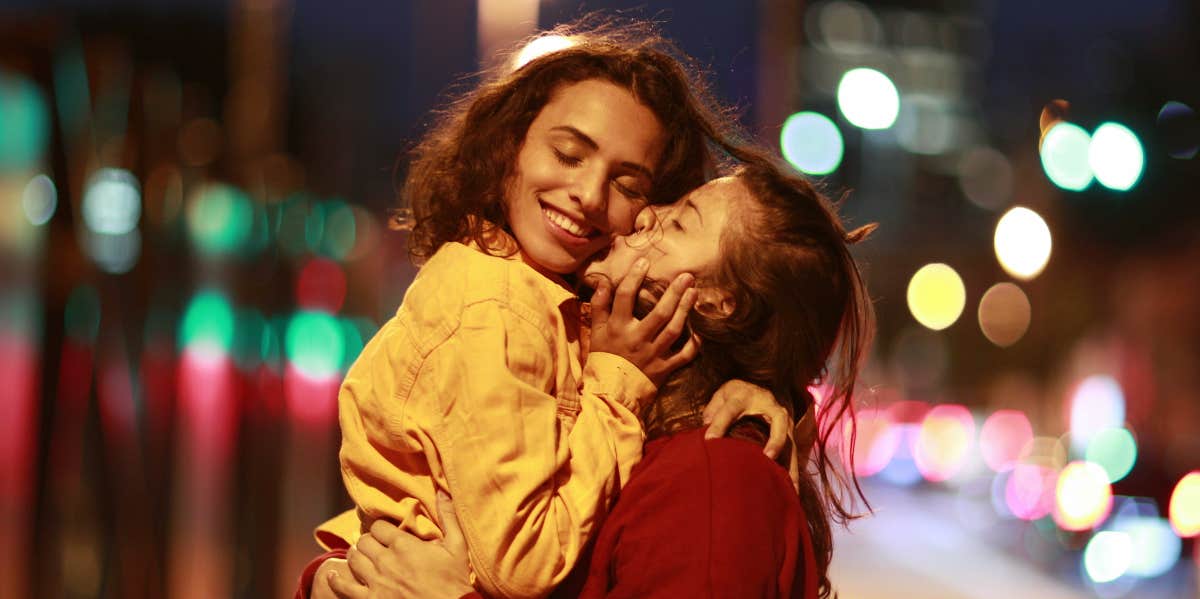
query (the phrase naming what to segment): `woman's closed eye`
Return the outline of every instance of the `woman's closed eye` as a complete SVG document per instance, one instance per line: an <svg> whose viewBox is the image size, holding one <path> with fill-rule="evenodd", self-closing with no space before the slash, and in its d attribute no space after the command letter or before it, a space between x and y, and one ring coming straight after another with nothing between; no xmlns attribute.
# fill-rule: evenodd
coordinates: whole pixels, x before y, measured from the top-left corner
<svg viewBox="0 0 1200 599"><path fill-rule="evenodd" d="M628 198L633 199L640 200L645 198L645 194L630 186L622 183L619 179L613 179L613 185L617 190L620 193Z"/></svg>
<svg viewBox="0 0 1200 599"><path fill-rule="evenodd" d="M565 166L578 166L583 162L582 158L570 155L555 148L553 152L558 161Z"/></svg>

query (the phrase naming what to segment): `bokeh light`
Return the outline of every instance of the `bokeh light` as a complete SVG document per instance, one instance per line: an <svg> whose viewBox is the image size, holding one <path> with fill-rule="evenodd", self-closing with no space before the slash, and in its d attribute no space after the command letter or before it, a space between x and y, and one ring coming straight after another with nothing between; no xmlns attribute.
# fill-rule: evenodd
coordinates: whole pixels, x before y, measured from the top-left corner
<svg viewBox="0 0 1200 599"><path fill-rule="evenodd" d="M921 423L914 447L913 455L916 466L927 481L934 482L943 482L957 475L964 467L974 446L975 426L972 414L962 405L947 404L934 406L926 415Z"/></svg>
<svg viewBox="0 0 1200 599"><path fill-rule="evenodd" d="M1040 151L1042 165L1046 174L1055 185L1066 190L1081 191L1089 185L1094 177L1089 162L1089 148L1091 139L1087 132L1077 125L1066 122L1059 122L1049 129L1042 140Z"/></svg>
<svg viewBox="0 0 1200 599"><path fill-rule="evenodd" d="M519 51L513 62L513 70L519 69L529 62L542 56L574 46L576 42L567 36L557 35L542 35L532 40Z"/></svg>
<svg viewBox="0 0 1200 599"><path fill-rule="evenodd" d="M121 235L129 232L137 227L141 213L141 197L136 177L128 171L114 168L101 168L93 173L86 184L82 205L82 212L86 226L91 232L112 235Z"/></svg>
<svg viewBox="0 0 1200 599"><path fill-rule="evenodd" d="M53 216L57 207L57 191L53 181L46 174L39 174L32 178L26 185L22 194L22 206L25 214L30 223L36 226L45 225Z"/></svg>
<svg viewBox="0 0 1200 599"><path fill-rule="evenodd" d="M955 147L959 137L959 120L953 113L948 103L943 97L929 94L905 94L895 129L897 144L912 153L926 155L942 155Z"/></svg>
<svg viewBox="0 0 1200 599"><path fill-rule="evenodd" d="M783 124L780 135L780 142L782 154L791 165L801 172L812 175L824 175L835 171L841 163L844 152L844 144L842 136L835 123L827 117L819 113L806 111L796 113L788 117Z"/></svg>
<svg viewBox="0 0 1200 599"><path fill-rule="evenodd" d="M356 215L349 205L344 202L336 200L320 204L320 209L323 220L320 242L315 249L317 253L339 261L345 259L354 247L356 242Z"/></svg>
<svg viewBox="0 0 1200 599"><path fill-rule="evenodd" d="M981 331L988 340L1000 347L1008 347L1022 338L1029 326L1031 318L1031 306L1025 293L1015 284L1004 282L991 286L981 299L978 310L978 319Z"/></svg>
<svg viewBox="0 0 1200 599"><path fill-rule="evenodd" d="M314 258L307 261L302 268L297 279L296 288L297 305L302 308L320 310L335 313L340 310L345 300L347 285L345 274L340 266L334 261L321 258Z"/></svg>
<svg viewBox="0 0 1200 599"><path fill-rule="evenodd" d="M1070 428L1071 447L1075 455L1084 455L1093 437L1104 430L1123 427L1125 418L1125 398L1122 388L1116 380L1107 375L1094 375L1086 378L1075 388L1070 400L1069 424Z"/></svg>
<svg viewBox="0 0 1200 599"><path fill-rule="evenodd" d="M1194 158L1200 151L1200 120L1193 109L1188 105L1175 101L1168 101L1160 110L1157 117L1158 132L1160 137L1167 148L1169 155L1173 158L1186 160Z"/></svg>
<svg viewBox="0 0 1200 599"><path fill-rule="evenodd" d="M1174 488L1170 500L1168 510L1169 519L1172 527L1180 537L1195 537L1200 535L1200 470L1190 472L1181 478Z"/></svg>
<svg viewBox="0 0 1200 599"><path fill-rule="evenodd" d="M923 479L922 475L915 462L913 451L916 439L919 433L919 425L908 422L895 422L892 427L897 439L896 449L891 459L877 475L880 479L890 484L903 487L910 487L920 483Z"/></svg>
<svg viewBox="0 0 1200 599"><path fill-rule="evenodd" d="M1083 553L1083 563L1086 574L1093 582L1100 583L1110 582L1122 576L1128 571L1133 560L1133 543L1128 535L1120 532L1110 531L1100 531L1090 539Z"/></svg>
<svg viewBox="0 0 1200 599"><path fill-rule="evenodd" d="M1137 459L1137 445L1130 431L1124 428L1111 428L1100 431L1093 436L1087 447L1085 456L1087 461L1097 464L1103 468L1107 474L1111 484L1125 478L1132 469Z"/></svg>
<svg viewBox="0 0 1200 599"><path fill-rule="evenodd" d="M876 475L886 467L895 454L900 441L898 430L893 428L891 419L886 411L869 408L861 411L856 417L857 421L854 449L854 471L857 476L868 477ZM844 431L845 438L842 444L843 450L849 447L850 423L846 422Z"/></svg>
<svg viewBox="0 0 1200 599"><path fill-rule="evenodd" d="M102 270L111 274L122 274L130 271L140 258L141 236L139 231L135 229L122 234L99 233L92 231L84 231L84 246L87 253Z"/></svg>
<svg viewBox="0 0 1200 599"><path fill-rule="evenodd" d="M1136 135L1125 126L1112 122L1102 124L1092 135L1088 155L1088 163L1097 181L1106 187L1119 191L1124 191L1133 187L1141 177L1145 163L1145 158L1142 146Z"/></svg>
<svg viewBox="0 0 1200 599"><path fill-rule="evenodd" d="M1053 514L1055 522L1064 530L1073 531L1081 531L1093 528L1102 522L1108 515L1112 507L1113 499L1111 486L1108 480L1108 474L1099 465L1085 461L1075 461L1066 465L1059 476L1055 492L1056 500Z"/></svg>
<svg viewBox="0 0 1200 599"><path fill-rule="evenodd" d="M994 148L986 147L976 147L964 153L957 167L959 185L969 201L987 210L997 210L1008 204L1011 200L1013 189L1013 170L1010 162L1004 154Z"/></svg>
<svg viewBox="0 0 1200 599"><path fill-rule="evenodd" d="M965 287L961 278L953 268L945 264L935 263L923 266L912 276L907 289L907 302L910 312L919 323L932 330L942 330L952 325L960 316L965 306Z"/></svg>
<svg viewBox="0 0 1200 599"><path fill-rule="evenodd" d="M1048 262L1052 248L1052 240L1049 228L1040 215L1028 208L1018 206L1011 209L1002 216L997 223L994 236L994 248L998 261L1007 273L1016 278L1023 280L1030 280L1040 274Z"/></svg>
<svg viewBox="0 0 1200 599"><path fill-rule="evenodd" d="M868 68L856 68L845 73L839 83L837 93L838 106L844 116L855 126L870 130L887 129L895 123L900 109L900 100L896 87L886 75L876 70Z"/></svg>
<svg viewBox="0 0 1200 599"><path fill-rule="evenodd" d="M0 133L0 170L28 170L36 167L44 155L49 142L51 127L48 108L43 93L34 83L22 76L0 70Z"/></svg>
<svg viewBox="0 0 1200 599"><path fill-rule="evenodd" d="M992 413L984 422L981 428L979 439L980 451L986 465L996 472L1011 471L1028 453L1033 436L1032 426L1026 414L1018 410L1004 409Z"/></svg>
<svg viewBox="0 0 1200 599"><path fill-rule="evenodd" d="M851 54L859 54L878 46L883 36L883 28L878 18L872 10L862 3L848 0L833 0L813 5L815 14L811 13L804 23L810 27L813 40L836 52Z"/></svg>
<svg viewBox="0 0 1200 599"><path fill-rule="evenodd" d="M1032 521L1047 516L1054 510L1055 498L1055 486L1058 474L1055 469L1039 464L1019 463L1008 473L1004 490L1005 506L1012 515L1023 520Z"/></svg>
<svg viewBox="0 0 1200 599"><path fill-rule="evenodd" d="M337 376L344 361L345 341L343 329L337 318L327 313L318 311L300 311L293 316L288 323L285 340L285 350L289 361L295 369L309 379L322 380Z"/></svg>
<svg viewBox="0 0 1200 599"><path fill-rule="evenodd" d="M224 294L215 290L208 290L195 294L185 310L181 326L180 343L185 347L202 347L209 353L229 354L234 338L235 313L232 306Z"/></svg>
<svg viewBox="0 0 1200 599"><path fill-rule="evenodd" d="M219 183L211 183L202 186L189 197L186 213L188 231L194 245L202 252L210 255L232 253L240 250L249 237L254 217L254 211L250 199L241 191L233 186Z"/></svg>
<svg viewBox="0 0 1200 599"><path fill-rule="evenodd" d="M1133 515L1114 519L1110 530L1127 535L1131 542L1132 557L1127 574L1146 578L1160 576L1172 568L1179 560L1182 550L1182 541L1173 531L1168 522L1162 517Z"/></svg>

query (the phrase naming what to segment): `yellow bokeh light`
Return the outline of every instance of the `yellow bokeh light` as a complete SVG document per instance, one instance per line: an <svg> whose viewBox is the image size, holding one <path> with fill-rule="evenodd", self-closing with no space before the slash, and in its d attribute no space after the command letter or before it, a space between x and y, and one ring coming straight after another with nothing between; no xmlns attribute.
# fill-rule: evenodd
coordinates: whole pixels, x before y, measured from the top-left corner
<svg viewBox="0 0 1200 599"><path fill-rule="evenodd" d="M1062 529L1070 531L1079 531L1091 529L1104 520L1111 510L1113 499L1111 486L1106 472L1099 465L1085 461L1076 461L1067 465L1060 474L1056 489L1056 504L1053 516L1054 520Z"/></svg>
<svg viewBox="0 0 1200 599"><path fill-rule="evenodd" d="M984 294L979 303L978 318L981 330L987 339L997 346L1006 347L1016 343L1027 331L1031 318L1031 305L1025 293L1015 284L1005 282L994 285Z"/></svg>
<svg viewBox="0 0 1200 599"><path fill-rule="evenodd" d="M1172 527L1180 537L1190 537L1200 535L1200 470L1190 472L1182 478L1176 486L1172 494L1169 505L1169 519Z"/></svg>
<svg viewBox="0 0 1200 599"><path fill-rule="evenodd" d="M1030 280L1042 272L1050 257L1052 246L1051 232L1042 217L1030 209L1018 206L1013 208L1003 215L997 224L994 239L994 245L996 256L1004 270L1014 277L1023 280Z"/></svg>
<svg viewBox="0 0 1200 599"><path fill-rule="evenodd" d="M923 267L915 273L909 283L907 291L907 301L910 311L919 323L932 330L942 330L952 325L962 313L965 306L965 289L962 279L954 269L945 264L933 263Z"/></svg>

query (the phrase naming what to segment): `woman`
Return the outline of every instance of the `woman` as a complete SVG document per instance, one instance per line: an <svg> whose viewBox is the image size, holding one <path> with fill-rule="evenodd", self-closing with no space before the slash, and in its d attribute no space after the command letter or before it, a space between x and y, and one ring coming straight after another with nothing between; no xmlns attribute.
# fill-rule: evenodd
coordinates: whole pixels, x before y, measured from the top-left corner
<svg viewBox="0 0 1200 599"><path fill-rule="evenodd" d="M644 33L634 41L627 30L610 29L581 36L577 44L484 83L452 108L419 146L403 190L415 217L410 251L425 262L395 318L386 323L349 371L339 395L342 474L356 508L322 526L317 535L327 548L347 547L373 519L388 519L426 541L442 537L433 506L438 489L454 493L481 586L494 596L538 597L563 581L641 455L643 431L637 416L653 398L657 383L694 354L694 343L673 347L693 298L689 275L681 274L655 309L635 320L630 312L637 284L598 289L597 297L613 298L613 317L591 334L592 351L584 352L579 304L564 279L620 232L629 231L638 207L698 183L713 166L709 145L730 147L677 61L655 47L662 40ZM786 411L776 410L773 420L786 421Z"/></svg>
<svg viewBox="0 0 1200 599"><path fill-rule="evenodd" d="M653 217L647 208L634 235L618 240L607 256L586 268L590 278L618 277L637 257L653 258L647 277L664 282L686 271L696 275L701 297L687 324L702 341L699 357L673 374L647 418L646 454L599 533L591 555L555 596L608 597L827 597L830 593L831 521L844 523L851 515L839 497L838 476L827 450L830 435L854 419L850 404L860 364L873 333L873 311L848 246L867 236L873 225L846 233L832 207L805 181L785 174L760 160L741 168L736 177L714 180ZM799 411L815 409L808 386L814 382L828 386L811 472L802 478L798 497L781 468L765 459L747 442L733 439L703 440L700 429L703 407L713 390L734 377L766 387L785 405ZM389 525L378 522L350 555L354 577L335 576L331 585L340 597L356 599L363 597L464 597L471 592L469 571L453 536L440 545L418 543ZM443 524L453 531L453 512L444 511Z"/></svg>

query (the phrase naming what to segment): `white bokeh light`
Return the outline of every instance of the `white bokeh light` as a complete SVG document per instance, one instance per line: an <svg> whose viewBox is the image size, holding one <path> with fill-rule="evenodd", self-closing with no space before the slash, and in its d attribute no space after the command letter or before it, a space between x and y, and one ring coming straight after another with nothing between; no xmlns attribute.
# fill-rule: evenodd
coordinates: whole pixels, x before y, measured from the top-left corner
<svg viewBox="0 0 1200 599"><path fill-rule="evenodd" d="M1105 123L1098 128L1092 136L1088 152L1088 163L1096 179L1104 186L1117 191L1125 191L1133 187L1141 177L1145 162L1143 147L1135 134L1125 126L1115 123Z"/></svg>
<svg viewBox="0 0 1200 599"><path fill-rule="evenodd" d="M864 129L888 129L895 123L900 110L900 101L898 92L894 84L885 74L871 68L856 68L845 73L838 86L837 97L839 107L844 116L854 125Z"/></svg>
<svg viewBox="0 0 1200 599"><path fill-rule="evenodd" d="M997 258L1004 270L1014 277L1024 280L1029 280L1041 273L1050 258L1052 247L1052 240L1050 230L1040 215L1030 209L1018 206L1011 209L1001 217L997 224L994 237L994 247Z"/></svg>

